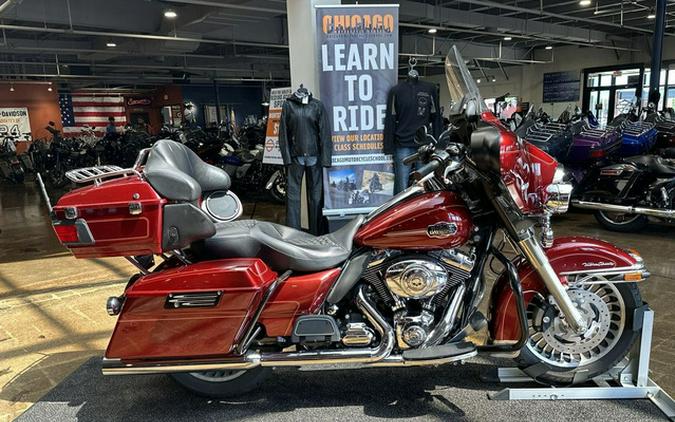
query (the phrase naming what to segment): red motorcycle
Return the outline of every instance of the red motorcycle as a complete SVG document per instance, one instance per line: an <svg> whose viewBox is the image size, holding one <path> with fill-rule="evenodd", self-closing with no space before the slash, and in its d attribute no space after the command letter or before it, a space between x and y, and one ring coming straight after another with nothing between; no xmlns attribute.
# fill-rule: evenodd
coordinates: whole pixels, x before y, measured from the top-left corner
<svg viewBox="0 0 675 422"><path fill-rule="evenodd" d="M467 359L480 352L510 354L524 371L541 382L556 385L582 382L608 370L627 353L636 339L639 322L633 315L643 305L636 283L649 276L639 255L599 240L580 237L552 238L550 215L567 211L571 190L561 167L549 155L519 139L487 109L456 47L446 59L446 76L455 101L450 127L437 141L419 130L420 149L407 160L427 162L414 172L415 184L367 216L357 217L337 231L319 238L278 224L252 220L229 221L236 215L227 200L230 181L226 173L205 163L185 147L171 141L160 141L141 154L134 169L109 171L92 169L79 170L79 180L95 181L62 197L51 213L58 239L79 258L124 256L139 268L121 296L108 299L107 310L119 318L103 360L104 375L168 373L186 388L203 395L219 397L243 393L259 385L274 366L402 367L438 365ZM491 289L487 317L478 311L486 285L484 269L494 259L504 268ZM494 241L499 230L518 255L509 261ZM467 340L467 335L488 325L488 342L479 346ZM543 225L540 240L533 229L537 220ZM162 258L156 267L151 256Z"/></svg>

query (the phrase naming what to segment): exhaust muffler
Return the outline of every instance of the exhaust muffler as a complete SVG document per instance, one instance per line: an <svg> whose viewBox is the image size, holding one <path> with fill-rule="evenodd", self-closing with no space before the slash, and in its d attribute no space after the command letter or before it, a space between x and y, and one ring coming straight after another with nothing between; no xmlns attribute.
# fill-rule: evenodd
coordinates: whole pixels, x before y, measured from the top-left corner
<svg viewBox="0 0 675 422"><path fill-rule="evenodd" d="M627 206L584 201L575 200L571 203L576 207L586 209L600 210L603 211L643 215L660 218L669 219L675 218L675 210L661 209Z"/></svg>
<svg viewBox="0 0 675 422"><path fill-rule="evenodd" d="M375 307L366 297L362 287L357 297L357 305L376 330L380 335L381 340L378 346L373 348L360 348L337 350L321 350L278 353L264 353L248 352L241 356L231 358L205 361L157 362L150 363L146 362L125 363L118 359L103 359L102 374L107 375L123 375L213 371L226 370L242 370L251 369L258 366L297 366L320 365L349 364L371 364L382 360L390 355L394 347L395 341L394 330L385 320Z"/></svg>

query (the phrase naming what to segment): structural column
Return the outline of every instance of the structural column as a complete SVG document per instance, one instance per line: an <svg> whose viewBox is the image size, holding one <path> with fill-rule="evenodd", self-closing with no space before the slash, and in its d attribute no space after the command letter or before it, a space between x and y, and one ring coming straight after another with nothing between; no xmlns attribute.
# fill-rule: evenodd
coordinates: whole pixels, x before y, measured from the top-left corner
<svg viewBox="0 0 675 422"><path fill-rule="evenodd" d="M287 0L287 19L291 82L291 88L296 89L302 84L313 93L315 97L320 98L318 64L318 53L316 45L316 38L315 5L337 5L341 4L340 0ZM302 225L304 229L308 226L305 178L303 179L301 209Z"/></svg>
<svg viewBox="0 0 675 422"><path fill-rule="evenodd" d="M663 43L664 39L666 12L666 0L656 0L656 11L655 26L653 34L652 52L649 97L649 102L654 102L657 107L658 105L656 99L659 92L660 78L662 58Z"/></svg>

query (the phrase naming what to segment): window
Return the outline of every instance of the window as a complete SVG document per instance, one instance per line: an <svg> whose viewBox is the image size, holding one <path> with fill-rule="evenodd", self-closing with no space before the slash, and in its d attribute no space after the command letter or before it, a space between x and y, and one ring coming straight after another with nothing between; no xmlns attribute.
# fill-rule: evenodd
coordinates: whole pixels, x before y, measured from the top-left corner
<svg viewBox="0 0 675 422"><path fill-rule="evenodd" d="M666 100L665 96L666 90L666 84L668 69L661 69L659 89L661 95L657 109L661 110ZM646 106L648 103L649 90L651 73L649 68L645 69L643 86L644 86L643 92L642 107Z"/></svg>

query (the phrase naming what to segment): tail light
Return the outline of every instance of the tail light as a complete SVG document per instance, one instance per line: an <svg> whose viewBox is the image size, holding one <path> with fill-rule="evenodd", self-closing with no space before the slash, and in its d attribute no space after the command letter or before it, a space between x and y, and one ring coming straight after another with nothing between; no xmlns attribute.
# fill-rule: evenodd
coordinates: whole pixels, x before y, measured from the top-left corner
<svg viewBox="0 0 675 422"><path fill-rule="evenodd" d="M605 151L602 149L598 149L596 150L592 150L590 153L591 158L601 158L605 156Z"/></svg>
<svg viewBox="0 0 675 422"><path fill-rule="evenodd" d="M64 246L76 246L91 245L95 243L90 230L85 220L81 219L78 219L74 221L63 221L57 220L53 222L53 226L58 239Z"/></svg>

